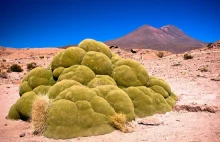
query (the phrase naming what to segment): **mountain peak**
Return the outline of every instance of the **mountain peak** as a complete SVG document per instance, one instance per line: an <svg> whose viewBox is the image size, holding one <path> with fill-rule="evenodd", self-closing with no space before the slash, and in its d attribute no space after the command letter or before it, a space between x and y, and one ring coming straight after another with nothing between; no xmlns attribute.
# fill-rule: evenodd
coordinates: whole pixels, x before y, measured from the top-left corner
<svg viewBox="0 0 220 142"><path fill-rule="evenodd" d="M181 30L175 26L171 24L166 25L161 27L162 28L156 28L150 25L146 24L143 25L136 29L158 29L156 30L162 29L160 30L169 29L178 29Z"/></svg>
<svg viewBox="0 0 220 142"><path fill-rule="evenodd" d="M156 28L150 25L142 25L142 26L138 28L135 30L134 31L134 32L138 32L143 34L147 32L152 32L152 33L156 32L155 33L157 32L161 32L161 29Z"/></svg>
<svg viewBox="0 0 220 142"><path fill-rule="evenodd" d="M143 31L148 30L157 32L155 31L160 32L162 31L160 30L167 32L171 31L176 32L182 32L179 28L171 24L166 25L161 27L162 28L156 28L150 25L144 24L146 25L143 25L135 30L138 31Z"/></svg>
<svg viewBox="0 0 220 142"><path fill-rule="evenodd" d="M171 24L164 26L160 28L155 28L150 25L143 25L135 30L124 36L114 40L108 41L105 43L110 46L112 45L116 45L122 48L132 49L133 48L144 48L158 50L164 50L169 51L175 53L179 53L187 51L193 49L199 48L207 44L203 42L195 39L189 36L175 26Z"/></svg>

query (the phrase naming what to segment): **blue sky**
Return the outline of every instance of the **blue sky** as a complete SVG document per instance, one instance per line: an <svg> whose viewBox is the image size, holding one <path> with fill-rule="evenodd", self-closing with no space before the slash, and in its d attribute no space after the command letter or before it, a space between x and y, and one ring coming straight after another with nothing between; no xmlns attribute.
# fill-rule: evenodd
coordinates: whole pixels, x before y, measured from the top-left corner
<svg viewBox="0 0 220 142"><path fill-rule="evenodd" d="M179 28L190 36L199 40L207 42L213 42L220 39L220 20L219 16L220 12L220 0L0 0L0 46L21 48L26 47L50 47L63 46L71 44L77 44L82 40L86 38L92 38L101 41L105 41L121 37L141 26L145 24L150 25L154 27L159 28L165 25L171 24Z"/></svg>

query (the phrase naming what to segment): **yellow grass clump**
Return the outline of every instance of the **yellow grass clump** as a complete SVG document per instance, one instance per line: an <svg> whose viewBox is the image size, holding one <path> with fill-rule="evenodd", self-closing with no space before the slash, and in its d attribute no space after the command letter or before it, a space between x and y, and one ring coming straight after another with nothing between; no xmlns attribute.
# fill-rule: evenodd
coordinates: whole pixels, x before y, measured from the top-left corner
<svg viewBox="0 0 220 142"><path fill-rule="evenodd" d="M127 119L125 114L121 113L117 113L114 115L109 117L110 124L115 128L123 132L127 132L126 123L127 125Z"/></svg>
<svg viewBox="0 0 220 142"><path fill-rule="evenodd" d="M45 132L45 128L46 126L45 125L47 117L48 107L49 109L50 102L49 97L48 99L47 95L39 95L38 99L33 103L31 118L31 120L32 126L34 130L34 134L43 134L44 130Z"/></svg>

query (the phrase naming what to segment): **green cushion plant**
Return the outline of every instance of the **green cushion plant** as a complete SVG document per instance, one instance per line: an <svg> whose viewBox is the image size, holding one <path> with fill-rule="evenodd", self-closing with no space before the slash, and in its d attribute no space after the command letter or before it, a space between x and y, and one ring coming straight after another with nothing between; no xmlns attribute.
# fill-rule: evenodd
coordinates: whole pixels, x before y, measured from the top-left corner
<svg viewBox="0 0 220 142"><path fill-rule="evenodd" d="M138 62L130 59L124 59L111 51L105 43L91 39L85 39L79 43L78 47L70 47L59 52L54 56L48 68L37 67L31 70L23 79L19 89L20 98L10 108L7 118L16 120L20 119L25 121L30 120L33 126L34 132L45 136L49 138L58 139L65 139L88 136L100 135L110 133L117 129L127 133L126 124L136 118L141 118L153 115L157 113L165 113L171 110L178 98L172 91L168 83L164 80L153 76L149 76L147 69Z"/></svg>

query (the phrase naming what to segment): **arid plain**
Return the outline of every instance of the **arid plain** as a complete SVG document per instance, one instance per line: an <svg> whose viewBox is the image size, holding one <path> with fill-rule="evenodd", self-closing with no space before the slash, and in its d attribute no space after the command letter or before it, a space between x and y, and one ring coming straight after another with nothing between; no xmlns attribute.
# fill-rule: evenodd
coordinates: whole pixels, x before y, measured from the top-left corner
<svg viewBox="0 0 220 142"><path fill-rule="evenodd" d="M173 141L178 142L220 142L220 68L220 47L209 48L205 47L202 48L186 52L193 56L193 59L185 60L183 59L184 53L178 54L173 54L169 52L164 52L164 57L160 58L155 54L159 51L144 49L135 50L138 52L133 54L132 52L113 48L112 51L125 58L131 58L136 60L143 64L150 74L165 79L170 85L173 91L179 98L173 111L163 114L158 114L148 118L138 119L132 122L134 126L132 133L125 133L118 131L104 135L88 137L83 137L65 140L56 140L57 141L78 142L111 142L115 141L138 142L144 141L151 142L169 142ZM5 119L12 104L14 104L19 97L18 90L23 77L28 71L26 65L31 62L36 62L38 66L47 67L55 54L64 49L52 48L26 48L22 49L6 48L0 48L0 58L1 72L6 71L9 66L15 63L20 65L25 71L18 73L16 72L6 73L6 76L0 76L0 141L5 142L35 142L56 141L42 136L34 135L31 124L20 120L16 121ZM159 125L143 125L138 122L149 119L159 121ZM22 133L25 137L19 137Z"/></svg>

